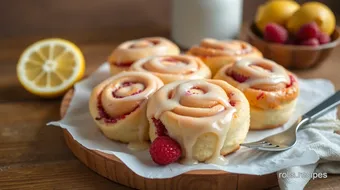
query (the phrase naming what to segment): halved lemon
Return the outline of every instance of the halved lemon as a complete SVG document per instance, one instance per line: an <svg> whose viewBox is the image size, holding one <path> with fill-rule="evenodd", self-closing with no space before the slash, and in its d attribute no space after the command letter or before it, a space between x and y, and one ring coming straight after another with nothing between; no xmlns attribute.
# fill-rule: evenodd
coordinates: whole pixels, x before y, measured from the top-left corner
<svg viewBox="0 0 340 190"><path fill-rule="evenodd" d="M22 54L17 65L17 76L20 82L24 87L27 90L32 93L42 97L56 97L62 95L66 91L73 86L73 84L83 77L85 69L85 62L83 54L77 46L71 42L63 39L52 38L39 41L29 46Z"/></svg>

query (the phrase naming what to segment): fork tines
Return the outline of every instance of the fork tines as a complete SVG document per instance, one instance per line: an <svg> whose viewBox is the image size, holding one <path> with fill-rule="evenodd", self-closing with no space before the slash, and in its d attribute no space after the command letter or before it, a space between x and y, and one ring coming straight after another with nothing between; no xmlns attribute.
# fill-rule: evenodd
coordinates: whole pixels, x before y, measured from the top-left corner
<svg viewBox="0 0 340 190"><path fill-rule="evenodd" d="M247 143L243 143L239 145L244 146L250 148L258 148L262 147L263 148L272 148L279 147L281 146L270 143L266 141L256 141L258 142Z"/></svg>

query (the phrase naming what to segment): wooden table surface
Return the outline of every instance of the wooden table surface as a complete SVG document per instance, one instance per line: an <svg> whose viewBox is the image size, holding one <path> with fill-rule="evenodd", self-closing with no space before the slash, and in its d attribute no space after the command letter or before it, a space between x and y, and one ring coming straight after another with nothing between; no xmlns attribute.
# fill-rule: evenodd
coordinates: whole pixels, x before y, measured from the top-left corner
<svg viewBox="0 0 340 190"><path fill-rule="evenodd" d="M61 129L57 127L47 127L46 122L60 119L59 110L61 98L57 99L45 100L30 94L21 87L16 76L16 64L19 57L24 48L40 37L34 38L15 38L9 39L0 43L0 74L1 78L0 83L0 189L115 189L124 190L131 189L110 181L100 176L93 172L75 158L64 142L63 134ZM107 57L116 45L123 40L127 40L125 36L111 42L91 42L78 44L85 55L87 66L87 75L95 70L99 65L105 61ZM335 89L340 89L340 79L339 75L340 67L340 48L339 46L325 64L315 69L295 72L299 77L306 78L323 78L331 80L335 85ZM340 189L340 176L329 175L328 179L321 179L310 181L305 189ZM270 189L279 189L277 186Z"/></svg>

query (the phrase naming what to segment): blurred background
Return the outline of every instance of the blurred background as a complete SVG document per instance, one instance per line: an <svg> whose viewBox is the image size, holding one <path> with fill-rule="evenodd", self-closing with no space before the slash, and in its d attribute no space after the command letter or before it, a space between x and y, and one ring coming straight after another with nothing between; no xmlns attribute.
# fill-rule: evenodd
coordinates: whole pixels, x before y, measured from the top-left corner
<svg viewBox="0 0 340 190"><path fill-rule="evenodd" d="M1 28L0 33L0 42L5 42L14 37L17 39L21 38L26 40L16 40L17 46L21 43L26 44L45 37L61 37L66 38L77 43L106 41L128 38L157 35L169 36L170 27L171 0L86 0L12 0L8 1L2 1L0 9L1 14L0 21ZM243 7L243 21L252 21L257 7L267 0L244 0ZM333 10L337 17L340 15L340 0L320 0ZM299 4L307 1L305 0L298 0ZM11 46L16 44L1 43ZM138 28L138 33L133 30Z"/></svg>

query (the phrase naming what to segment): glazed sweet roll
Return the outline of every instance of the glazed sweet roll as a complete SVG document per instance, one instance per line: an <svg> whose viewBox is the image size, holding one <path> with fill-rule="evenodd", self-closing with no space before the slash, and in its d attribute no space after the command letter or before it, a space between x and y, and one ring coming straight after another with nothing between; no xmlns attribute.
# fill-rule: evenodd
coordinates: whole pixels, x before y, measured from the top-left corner
<svg viewBox="0 0 340 190"><path fill-rule="evenodd" d="M145 58L140 60L136 62L131 66L131 70L136 71L148 72L153 74L160 78L165 84L178 80L190 79L194 79L211 78L211 73L208 67L198 58L193 56L187 55L175 55L173 56L157 56Z"/></svg>
<svg viewBox="0 0 340 190"><path fill-rule="evenodd" d="M220 80L202 79L197 80L186 80L178 81L165 85L152 96L149 101L147 111L147 115L150 125L149 133L151 141L156 141L163 136L167 136L175 140L180 146L182 151L180 162L184 164L193 164L199 162L212 163L224 165L226 160L224 156L239 149L239 144L243 142L249 129L250 116L249 113L249 104L242 92L225 82Z"/></svg>
<svg viewBox="0 0 340 190"><path fill-rule="evenodd" d="M250 128L257 130L279 127L288 121L294 111L296 102L299 92L298 84L295 76L281 66L272 61L267 59L251 58L246 58L238 61L233 64L226 66L219 70L219 71L214 78L223 80L243 91L250 104L251 118L251 124Z"/></svg>
<svg viewBox="0 0 340 190"><path fill-rule="evenodd" d="M249 44L245 42L236 40L221 41L214 39L207 38L202 40L199 45L193 46L187 53L201 58L205 64L207 64L211 70L213 77L219 69L225 65L232 63L236 60L245 57L262 57L262 53L257 49Z"/></svg>
<svg viewBox="0 0 340 190"><path fill-rule="evenodd" d="M127 41L121 44L113 51L108 60L110 64L111 73L116 74L124 70L128 70L131 65L136 61L143 58L150 56L163 55L179 55L180 51L177 45L170 41L164 38L160 37L151 37L147 38L143 38L129 41Z"/></svg>
<svg viewBox="0 0 340 190"><path fill-rule="evenodd" d="M95 122L105 136L113 140L129 143L129 147L133 149L139 149L138 147L146 148L145 141L149 140L148 130L149 126L146 115L146 107L149 97L163 85L163 82L158 78L148 73L134 72L123 72L104 81L93 89L89 102L89 106L90 112Z"/></svg>

